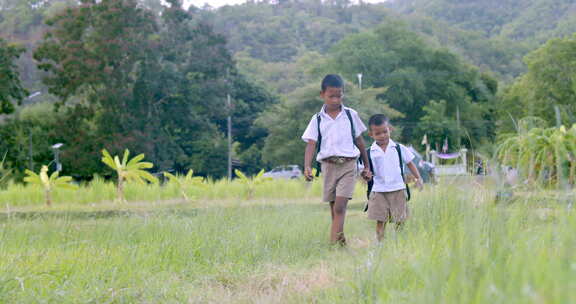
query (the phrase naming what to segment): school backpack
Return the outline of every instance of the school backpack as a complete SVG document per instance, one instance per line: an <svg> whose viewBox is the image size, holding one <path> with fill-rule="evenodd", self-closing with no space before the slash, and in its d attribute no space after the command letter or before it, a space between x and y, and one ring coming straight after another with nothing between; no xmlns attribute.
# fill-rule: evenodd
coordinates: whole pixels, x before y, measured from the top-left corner
<svg viewBox="0 0 576 304"><path fill-rule="evenodd" d="M322 140L322 136L320 127L321 119L321 112L320 112L316 114L317 122L317 130L318 134L317 149L317 155L320 153ZM345 109L345 112L349 120L351 127L351 131L353 147L355 144L355 129L351 113L349 109ZM317 160L316 167L317 171L316 172L316 177L318 177L320 173L321 169L321 163Z"/></svg>
<svg viewBox="0 0 576 304"><path fill-rule="evenodd" d="M395 147L399 158L399 162L401 173L402 178L405 184L406 190L405 188L406 201L410 201L411 195L409 187L405 180L404 175L404 167L401 149L400 144L396 144L396 146ZM370 148L368 148L367 151L368 158L370 171L374 174L373 165ZM367 191L367 195L368 201L374 184L374 179L372 178L368 183ZM368 203L367 202L364 209L365 213L368 209Z"/></svg>

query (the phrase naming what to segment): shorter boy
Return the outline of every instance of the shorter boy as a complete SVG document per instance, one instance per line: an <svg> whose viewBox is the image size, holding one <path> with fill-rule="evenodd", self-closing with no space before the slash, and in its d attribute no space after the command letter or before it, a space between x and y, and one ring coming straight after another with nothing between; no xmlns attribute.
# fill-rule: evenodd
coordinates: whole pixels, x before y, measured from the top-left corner
<svg viewBox="0 0 576 304"><path fill-rule="evenodd" d="M374 142L370 148L370 163L373 176L373 185L368 204L368 219L377 221L376 231L378 242L383 240L386 223L391 222L396 223L397 230L407 220L409 213L406 197L406 186L402 172L400 158L402 158L402 163L406 164L416 179L416 184L419 189L423 188L421 178L417 169L413 163L414 156L412 152L404 146L395 142L390 139L390 130L389 121L387 117L381 114L375 114L369 120L369 136L373 138Z"/></svg>

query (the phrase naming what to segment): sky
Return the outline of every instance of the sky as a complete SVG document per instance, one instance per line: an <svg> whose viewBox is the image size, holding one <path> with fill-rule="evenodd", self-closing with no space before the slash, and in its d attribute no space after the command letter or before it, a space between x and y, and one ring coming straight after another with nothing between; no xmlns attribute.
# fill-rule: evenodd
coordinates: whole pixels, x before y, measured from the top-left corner
<svg viewBox="0 0 576 304"><path fill-rule="evenodd" d="M184 0L184 6L187 7L192 4L193 5L197 7L203 7L205 3L207 3L211 6L216 8L221 6L228 5L240 4L246 2L246 0ZM363 2L368 3L377 3L384 2L387 0L366 0Z"/></svg>

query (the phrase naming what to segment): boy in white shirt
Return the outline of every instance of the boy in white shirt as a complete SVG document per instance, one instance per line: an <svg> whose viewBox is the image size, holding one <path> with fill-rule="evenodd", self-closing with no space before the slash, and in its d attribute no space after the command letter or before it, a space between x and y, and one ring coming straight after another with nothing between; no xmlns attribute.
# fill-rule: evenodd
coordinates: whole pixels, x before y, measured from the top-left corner
<svg viewBox="0 0 576 304"><path fill-rule="evenodd" d="M318 142L317 161L321 163L321 169L324 179L323 200L330 203L332 220L330 241L344 246L346 243L343 231L347 204L353 193L357 175L357 159L360 155L365 164L367 160L364 141L361 135L366 129L357 112L342 105L344 83L341 77L337 75L328 75L322 80L320 96L324 102L321 111L312 117L302 137L307 144L305 152L304 174L307 180L313 179L311 163ZM361 175L366 178L372 175L366 166Z"/></svg>
<svg viewBox="0 0 576 304"><path fill-rule="evenodd" d="M373 176L373 184L368 203L368 219L377 221L376 231L378 241L382 241L384 237L385 226L387 222L395 222L398 228L406 221L409 215L409 211L406 198L406 193L407 187L404 180L402 163L406 164L416 179L416 184L419 189L423 187L420 175L417 169L413 163L414 156L412 152L404 146L391 140L389 121L387 117L381 114L377 114L372 116L369 121L369 135L375 140L370 149L369 162Z"/></svg>

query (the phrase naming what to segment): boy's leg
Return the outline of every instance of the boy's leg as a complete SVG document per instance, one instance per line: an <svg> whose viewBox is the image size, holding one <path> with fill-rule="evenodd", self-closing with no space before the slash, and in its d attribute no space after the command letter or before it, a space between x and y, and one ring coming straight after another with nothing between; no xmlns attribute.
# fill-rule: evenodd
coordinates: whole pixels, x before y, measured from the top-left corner
<svg viewBox="0 0 576 304"><path fill-rule="evenodd" d="M377 239L380 243L384 238L385 229L386 225L386 222L382 221L377 221L376 228Z"/></svg>
<svg viewBox="0 0 576 304"><path fill-rule="evenodd" d="M389 202L387 199L387 193L383 192L374 192L370 194L368 214L368 219L375 220L376 222L376 233L377 239L380 243L384 239L385 233L385 229L388 222L392 220L391 214L391 210Z"/></svg>
<svg viewBox="0 0 576 304"><path fill-rule="evenodd" d="M331 221L330 239L332 243L337 242L333 232L335 217L336 191L337 178L338 177L335 165L331 163L321 162L324 182L323 193L323 200L329 202L330 208L331 217L332 223Z"/></svg>
<svg viewBox="0 0 576 304"><path fill-rule="evenodd" d="M334 220L334 207L335 201L332 201L328 204L330 204L331 214L331 218L333 222Z"/></svg>
<svg viewBox="0 0 576 304"><path fill-rule="evenodd" d="M391 206L391 214L392 220L395 224L396 231L400 231L403 227L410 214L407 202L405 197L404 190L399 191L391 192L387 197Z"/></svg>
<svg viewBox="0 0 576 304"><path fill-rule="evenodd" d="M333 205L331 203L333 213L333 217L331 231L331 243L337 243L341 245L345 245L346 243L343 230L348 200L350 200L346 197L341 197L337 196L335 201Z"/></svg>

